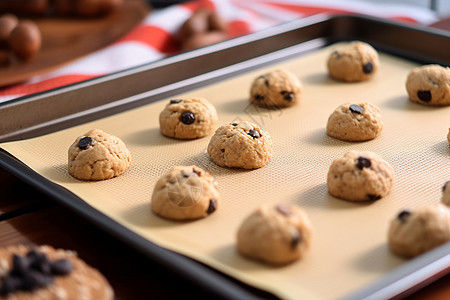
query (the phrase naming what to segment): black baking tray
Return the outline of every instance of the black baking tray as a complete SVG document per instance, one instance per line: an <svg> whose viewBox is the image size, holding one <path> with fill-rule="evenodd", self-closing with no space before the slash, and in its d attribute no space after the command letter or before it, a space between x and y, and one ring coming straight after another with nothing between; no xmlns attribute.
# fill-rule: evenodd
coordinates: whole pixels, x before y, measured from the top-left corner
<svg viewBox="0 0 450 300"><path fill-rule="evenodd" d="M200 49L173 56L151 63L84 82L8 102L0 107L0 117L3 121L0 130L0 141L12 141L42 135L163 99L187 90L231 77L258 67L310 52L339 41L360 40L369 43L380 51L423 64L437 63L446 66L450 65L450 34L445 31L416 26L370 17L351 15L332 16L318 15L286 23L269 29ZM60 204L64 205L93 223L194 284L198 285L216 298L235 299L268 298L273 296L245 285L225 275L191 259L159 247L122 226L93 208L66 189L44 178L4 151L0 151L0 167L43 192ZM383 299L403 296L447 273L450 269L450 242L407 262L371 285L345 298L352 299Z"/></svg>

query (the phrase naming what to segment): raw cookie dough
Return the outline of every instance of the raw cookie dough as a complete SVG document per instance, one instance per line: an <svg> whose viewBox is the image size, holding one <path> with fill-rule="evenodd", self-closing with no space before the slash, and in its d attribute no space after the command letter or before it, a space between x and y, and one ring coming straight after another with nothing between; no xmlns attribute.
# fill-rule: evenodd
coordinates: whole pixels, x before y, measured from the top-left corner
<svg viewBox="0 0 450 300"><path fill-rule="evenodd" d="M333 78L341 81L352 82L364 81L370 79L377 71L379 67L379 60L377 51L373 47L366 43L358 41L355 41L348 44L339 46L336 50L332 52L328 59L327 64L329 75Z"/></svg>
<svg viewBox="0 0 450 300"><path fill-rule="evenodd" d="M359 141L367 141L376 138L381 132L383 128L383 123L380 109L375 105L368 103L364 103L352 104L349 103L338 106L328 119L327 126L327 134L331 137L341 140L354 142Z"/></svg>
<svg viewBox="0 0 450 300"><path fill-rule="evenodd" d="M179 139L197 139L208 135L213 132L218 118L215 107L205 99L197 97L195 98L171 99L165 108L160 114L159 118L160 126L160 130L162 134L168 137Z"/></svg>
<svg viewBox="0 0 450 300"><path fill-rule="evenodd" d="M406 81L406 89L411 101L425 105L432 106L443 106L450 105L450 67L443 67L439 65L425 65L413 69L409 74Z"/></svg>
<svg viewBox="0 0 450 300"><path fill-rule="evenodd" d="M344 156L334 160L330 166L327 177L327 181L328 189L331 195L338 198L351 201L374 201L380 199L388 194L392 187L394 180L394 171L391 165L375 153L368 151L356 151L352 150L344 154Z"/></svg>
<svg viewBox="0 0 450 300"><path fill-rule="evenodd" d="M415 210L403 210L391 221L388 233L388 243L392 252L400 256L407 258L411 258L426 252L440 245L450 241L450 209L443 204L436 205L419 208Z"/></svg>
<svg viewBox="0 0 450 300"><path fill-rule="evenodd" d="M236 121L222 126L218 128L210 141L207 150L212 159L217 165L225 167L231 167L249 169L254 169L262 167L268 163L272 157L272 141L269 133L257 125L247 121Z"/></svg>
<svg viewBox="0 0 450 300"><path fill-rule="evenodd" d="M300 97L302 90L302 85L299 79L292 73L286 70L275 70L256 78L251 86L250 95L250 102L255 105L274 108L279 107L286 107L294 105L300 101Z"/></svg>
<svg viewBox="0 0 450 300"><path fill-rule="evenodd" d="M68 172L74 177L81 180L103 180L112 178L120 175L126 171L130 166L131 156L129 151L121 139L97 129L93 129L82 136L78 137L68 150Z"/></svg>
<svg viewBox="0 0 450 300"><path fill-rule="evenodd" d="M196 166L175 166L166 174L159 179L154 189L152 197L151 207L154 213L162 217L173 220L191 220L205 217L217 210L219 200L218 183L209 173Z"/></svg>
<svg viewBox="0 0 450 300"><path fill-rule="evenodd" d="M446 205L450 207L450 181L448 181L443 185L442 190L442 195L441 202Z"/></svg>
<svg viewBox="0 0 450 300"><path fill-rule="evenodd" d="M244 220L237 232L237 248L240 253L246 257L277 265L287 264L304 257L311 247L312 235L312 228L308 216L301 208L291 205L279 205L275 206L269 205L263 205Z"/></svg>
<svg viewBox="0 0 450 300"><path fill-rule="evenodd" d="M0 299L7 299L25 300L40 299L94 299L99 300L114 299L114 293L109 283L101 273L88 265L78 257L75 252L66 250L58 249L46 245L32 248L22 245L16 245L0 249Z"/></svg>

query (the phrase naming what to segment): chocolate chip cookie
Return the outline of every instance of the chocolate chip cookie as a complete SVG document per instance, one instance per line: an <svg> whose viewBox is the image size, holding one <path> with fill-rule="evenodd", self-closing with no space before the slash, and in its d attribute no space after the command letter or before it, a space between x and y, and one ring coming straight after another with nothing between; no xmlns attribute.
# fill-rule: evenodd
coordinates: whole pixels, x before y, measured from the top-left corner
<svg viewBox="0 0 450 300"><path fill-rule="evenodd" d="M296 206L290 205L263 205L245 219L239 228L237 234L237 249L243 256L271 264L280 265L287 264L304 257L311 247L313 233L311 224L308 216L305 211Z"/></svg>
<svg viewBox="0 0 450 300"><path fill-rule="evenodd" d="M347 103L336 108L333 113L329 116L326 129L328 136L341 140L355 142L371 140L379 136L383 128L383 123L380 109L375 105L368 103L361 103L355 104Z"/></svg>
<svg viewBox="0 0 450 300"><path fill-rule="evenodd" d="M391 221L388 233L388 243L390 248L393 253L406 258L411 258L426 252L440 245L450 241L450 210L446 205L439 204L419 208L415 210L403 210L399 212L395 218Z"/></svg>
<svg viewBox="0 0 450 300"><path fill-rule="evenodd" d="M327 64L328 72L331 77L340 81L353 82L365 81L371 78L377 73L379 66L379 59L377 51L369 44L359 41L353 41L353 42L343 45L338 46L336 50L331 53L328 59Z"/></svg>
<svg viewBox="0 0 450 300"><path fill-rule="evenodd" d="M258 106L274 108L279 107L288 107L297 104L300 100L302 89L302 85L297 76L286 70L276 70L257 77L252 84L250 92L250 102Z"/></svg>
<svg viewBox="0 0 450 300"><path fill-rule="evenodd" d="M342 199L352 201L373 201L378 200L387 195L391 190L394 180L394 170L390 164L375 153L368 151L355 151L353 150L346 153L342 157L335 159L331 164L327 176L327 184L329 192L332 196Z"/></svg>
<svg viewBox="0 0 450 300"><path fill-rule="evenodd" d="M218 119L215 107L204 98L196 97L198 98L171 99L159 116L160 130L163 135L177 139L197 139L209 135L214 131L217 120Z"/></svg>
<svg viewBox="0 0 450 300"><path fill-rule="evenodd" d="M406 89L411 101L425 105L432 106L445 106L450 105L450 67L443 67L439 65L425 65L413 69L409 74L406 81Z"/></svg>
<svg viewBox="0 0 450 300"><path fill-rule="evenodd" d="M154 213L164 218L174 220L192 220L207 217L218 209L219 200L218 183L209 173L196 166L175 166L166 174L161 177L156 184L152 195L151 208Z"/></svg>
<svg viewBox="0 0 450 300"><path fill-rule="evenodd" d="M90 181L109 179L120 175L126 171L130 166L131 160L131 154L122 140L117 137L104 132L98 129L94 129L78 137L70 147L68 151L68 168L69 174L78 179Z"/></svg>
<svg viewBox="0 0 450 300"><path fill-rule="evenodd" d="M220 126L213 135L208 145L207 152L215 163L220 166L233 168L254 169L262 167L268 163L272 157L272 139L267 131L255 124L247 121L237 121L224 125Z"/></svg>

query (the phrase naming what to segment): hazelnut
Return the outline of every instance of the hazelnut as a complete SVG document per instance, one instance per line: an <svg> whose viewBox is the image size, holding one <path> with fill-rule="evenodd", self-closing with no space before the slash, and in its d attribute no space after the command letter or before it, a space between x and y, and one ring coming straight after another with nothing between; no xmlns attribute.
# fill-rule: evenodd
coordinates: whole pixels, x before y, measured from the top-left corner
<svg viewBox="0 0 450 300"><path fill-rule="evenodd" d="M29 58L38 52L41 46L42 39L40 31L36 24L30 20L23 20L25 21L20 21L18 25L14 28L10 35L8 39L8 43L12 51L20 58L25 60Z"/></svg>
<svg viewBox="0 0 450 300"><path fill-rule="evenodd" d="M7 41L12 31L18 24L18 19L15 15L11 14L5 14L1 16L0 17L0 46L2 46L6 45L6 41Z"/></svg>

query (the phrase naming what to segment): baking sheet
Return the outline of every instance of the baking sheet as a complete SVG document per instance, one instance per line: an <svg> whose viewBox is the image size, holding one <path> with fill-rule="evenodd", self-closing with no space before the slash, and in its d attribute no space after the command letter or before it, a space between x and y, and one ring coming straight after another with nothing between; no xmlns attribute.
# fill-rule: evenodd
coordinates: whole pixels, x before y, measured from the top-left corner
<svg viewBox="0 0 450 300"><path fill-rule="evenodd" d="M96 209L132 231L159 245L196 259L246 283L270 292L282 298L334 299L344 297L372 283L406 262L390 253L386 244L386 235L389 221L399 210L439 202L442 184L450 178L450 152L446 139L450 107L431 108L408 101L404 85L407 73L418 64L385 54L380 55L381 68L378 75L366 83L339 83L328 78L325 65L332 46L285 62L254 71L174 97L203 96L216 106L219 116L218 125L240 119L254 122L266 128L274 140L274 158L266 167L251 171L221 168L215 165L207 155L206 148L210 137L191 141L179 141L164 137L159 133L158 116L168 99L110 117L33 139L0 145L39 174L70 190ZM259 205L267 203L293 203L302 206L310 216L315 234L311 253L305 259L284 267L272 267L243 258L235 251L235 234L242 220ZM221 197L219 210L206 219L182 223L163 220L151 213L150 202L153 187L158 178L173 166L195 164L209 171L219 182ZM386 197L374 203L352 203L333 198L327 193L326 174L331 161L351 149L375 151L392 164L396 173L396 179L392 192ZM132 165L129 171L119 177L104 182L82 182L71 178L67 171L67 150L74 139L92 128L98 128L122 138L132 152ZM381 136L372 141L360 143L346 143L326 136L325 128L328 115L339 105L346 102L358 103L362 101L374 103L381 108L385 126ZM263 73L276 68L286 68L299 76L303 83L304 91L301 103L295 107L279 110L265 110L248 104L249 87L253 79Z"/></svg>

